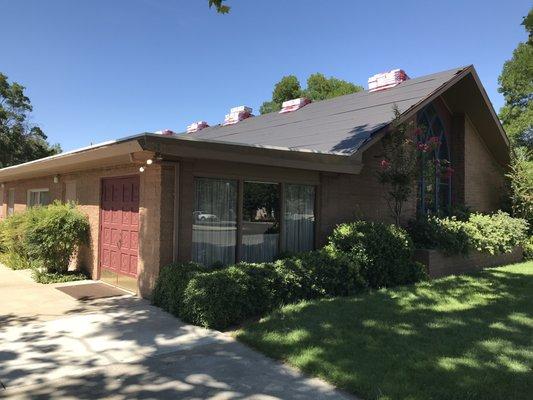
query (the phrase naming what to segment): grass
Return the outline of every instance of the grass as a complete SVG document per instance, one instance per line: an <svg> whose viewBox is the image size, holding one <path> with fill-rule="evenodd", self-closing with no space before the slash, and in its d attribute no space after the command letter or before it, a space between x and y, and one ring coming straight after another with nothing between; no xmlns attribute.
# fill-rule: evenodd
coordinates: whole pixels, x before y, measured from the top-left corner
<svg viewBox="0 0 533 400"><path fill-rule="evenodd" d="M243 328L237 335L240 340L274 358L283 360L312 375L318 376L365 399L407 399L411 400L442 399L531 399L533 391L533 261L483 271L474 275L449 277L412 286L378 291L351 298L341 298L301 303L287 306L256 323Z"/></svg>

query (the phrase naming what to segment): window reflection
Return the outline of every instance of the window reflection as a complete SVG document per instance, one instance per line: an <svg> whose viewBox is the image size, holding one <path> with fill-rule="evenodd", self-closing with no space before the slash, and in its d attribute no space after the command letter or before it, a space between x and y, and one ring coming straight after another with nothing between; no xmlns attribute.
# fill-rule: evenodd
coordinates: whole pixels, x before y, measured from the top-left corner
<svg viewBox="0 0 533 400"><path fill-rule="evenodd" d="M254 182L244 182L243 203L243 209L242 260L250 262L259 262L272 261L278 253L279 243L280 193L279 184Z"/></svg>

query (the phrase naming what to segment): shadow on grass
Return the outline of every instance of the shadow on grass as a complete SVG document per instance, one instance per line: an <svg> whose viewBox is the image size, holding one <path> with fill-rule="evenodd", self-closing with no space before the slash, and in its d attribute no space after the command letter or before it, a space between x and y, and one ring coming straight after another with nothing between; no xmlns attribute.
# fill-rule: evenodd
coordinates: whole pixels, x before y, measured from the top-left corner
<svg viewBox="0 0 533 400"><path fill-rule="evenodd" d="M475 275L450 277L415 286L380 291L356 297L303 303L288 306L266 319L243 330L238 338L273 357L285 360L307 372L324 378L340 387L369 399L381 398L386 399L530 399L533 389L533 263L482 271Z"/></svg>

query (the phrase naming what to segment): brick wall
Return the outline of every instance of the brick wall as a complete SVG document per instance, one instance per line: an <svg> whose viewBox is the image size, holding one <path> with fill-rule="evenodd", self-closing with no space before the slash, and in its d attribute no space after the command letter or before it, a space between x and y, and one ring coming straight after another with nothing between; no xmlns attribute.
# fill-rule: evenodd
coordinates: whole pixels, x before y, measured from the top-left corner
<svg viewBox="0 0 533 400"><path fill-rule="evenodd" d="M145 297L149 295L159 271L160 265L170 262L172 258L172 247L173 223L173 201L174 193L173 186L174 166L152 164L140 177L139 219L140 223L139 242L138 293ZM7 194L10 188L15 188L15 212L25 211L26 207L28 189L49 188L51 200L65 200L65 190L66 182L76 181L76 197L79 209L88 216L90 224L90 245L82 247L77 258L78 266L90 273L93 279L99 279L98 265L101 179L107 177L116 177L134 175L139 173L137 165L131 164L59 175L59 183L53 183L53 176L10 182L6 182L4 186L4 216L7 206Z"/></svg>
<svg viewBox="0 0 533 400"><path fill-rule="evenodd" d="M382 146L379 141L363 154L363 169L359 175L337 174L322 173L320 183L320 202L322 206L320 211L319 234L319 244L324 244L327 238L335 226L340 223L353 221L359 218L364 220L394 222L386 200L386 193L383 186L378 181L377 174L382 156ZM405 204L404 213L404 221L415 216L416 210L416 190L413 188L413 197Z"/></svg>
<svg viewBox="0 0 533 400"><path fill-rule="evenodd" d="M465 178L464 180L465 190L464 196L466 205L477 211L486 212L495 211L501 207L504 191L504 171L502 167L498 165L490 151L469 119L465 117L465 164L464 168Z"/></svg>

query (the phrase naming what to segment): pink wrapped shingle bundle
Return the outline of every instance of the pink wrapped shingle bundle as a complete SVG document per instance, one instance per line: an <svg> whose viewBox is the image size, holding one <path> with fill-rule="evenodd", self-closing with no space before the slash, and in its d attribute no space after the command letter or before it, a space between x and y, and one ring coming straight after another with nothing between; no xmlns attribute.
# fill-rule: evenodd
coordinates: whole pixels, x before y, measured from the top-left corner
<svg viewBox="0 0 533 400"><path fill-rule="evenodd" d="M297 110L301 108L310 103L311 103L311 100L303 97L286 101L282 103L282 109L278 112L281 113L285 113Z"/></svg>
<svg viewBox="0 0 533 400"><path fill-rule="evenodd" d="M166 130L156 131L155 133L160 135L167 136L172 136L176 133L169 129L164 129Z"/></svg>
<svg viewBox="0 0 533 400"><path fill-rule="evenodd" d="M376 74L368 79L368 84L369 92L377 91L382 90L393 87L404 81L409 79L408 75L402 69L396 69L391 71L383 73Z"/></svg>
<svg viewBox="0 0 533 400"><path fill-rule="evenodd" d="M250 117L253 116L252 112L252 108L245 106L237 106L239 107L234 107L230 109L230 113L225 115L225 120L223 124L223 125L227 125L234 124L245 119Z"/></svg>
<svg viewBox="0 0 533 400"><path fill-rule="evenodd" d="M208 123L205 121L197 121L187 126L187 133L193 133L201 130L207 127L209 127Z"/></svg>

